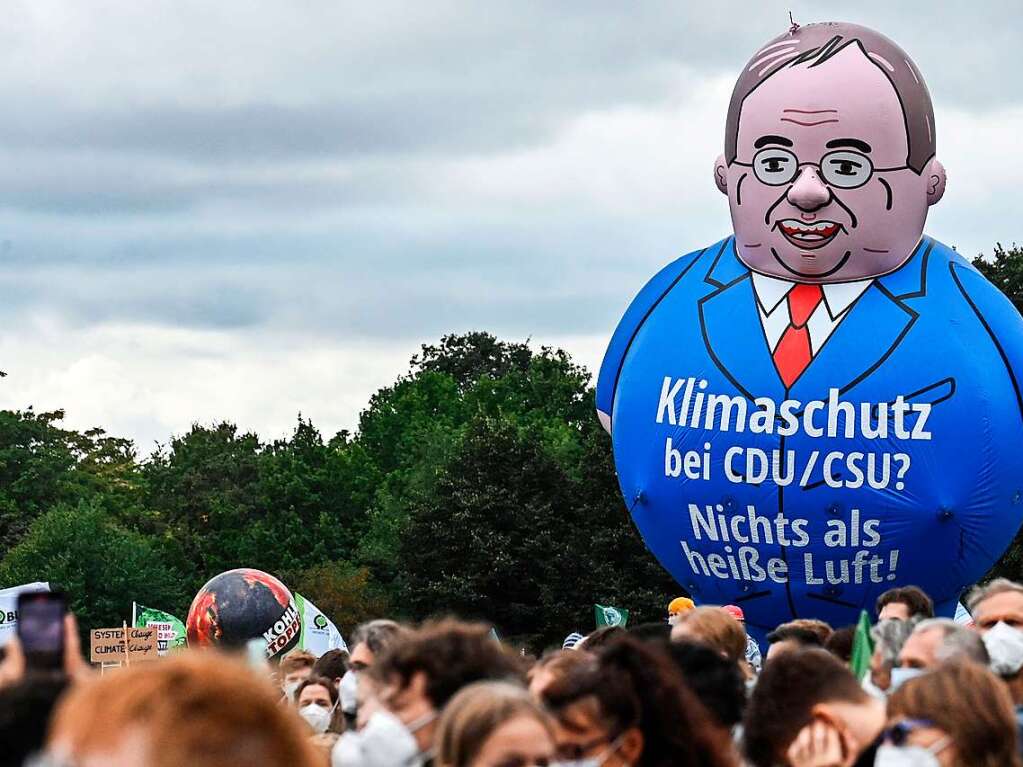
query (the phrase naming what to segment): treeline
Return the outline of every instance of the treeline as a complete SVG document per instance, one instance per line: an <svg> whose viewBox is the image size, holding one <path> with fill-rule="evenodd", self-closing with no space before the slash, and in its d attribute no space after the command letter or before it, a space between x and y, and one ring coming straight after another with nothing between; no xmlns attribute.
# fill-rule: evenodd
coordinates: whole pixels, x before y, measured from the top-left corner
<svg viewBox="0 0 1023 767"><path fill-rule="evenodd" d="M84 628L116 624L129 615L132 600L184 616L193 594L212 574L247 565L269 571L315 602L345 630L363 619L387 614L414 620L445 612L493 621L500 633L538 648L593 625L593 602L628 607L631 622L661 619L666 598L681 592L641 543L619 494L609 439L596 421L590 375L561 351L503 342L484 332L445 337L412 359L407 374L372 397L355 430L327 437L300 416L290 438L267 443L229 423L198 425L143 458L132 443L97 430L79 432L62 427L63 412L0 411L0 587L44 579L65 587ZM973 263L1023 311L1023 248L997 245L991 258ZM1018 537L994 572L1019 579L1023 573L1023 537Z"/></svg>
<svg viewBox="0 0 1023 767"><path fill-rule="evenodd" d="M63 412L0 411L0 586L47 579L67 589L83 627L114 625L129 615L132 600L184 616L194 592L213 574L241 565L267 570L315 602L345 630L360 620L387 614L412 619L448 612L494 622L500 633L537 647L560 640L568 630L592 628L594 602L627 606L636 620L659 618L676 585L645 550L619 495L608 438L596 421L590 376L563 351L502 342L484 332L445 337L412 359L408 373L373 396L354 434L343 432L327 437L301 416L290 438L267 443L229 423L201 425L141 458L132 442L109 436L99 429L81 432L62 427Z"/></svg>

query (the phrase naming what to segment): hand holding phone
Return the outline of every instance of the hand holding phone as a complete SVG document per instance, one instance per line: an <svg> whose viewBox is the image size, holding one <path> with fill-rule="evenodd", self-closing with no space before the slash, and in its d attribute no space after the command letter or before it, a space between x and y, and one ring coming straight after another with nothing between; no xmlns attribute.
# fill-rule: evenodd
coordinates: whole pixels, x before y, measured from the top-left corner
<svg viewBox="0 0 1023 767"><path fill-rule="evenodd" d="M17 634L24 656L26 665L29 670L61 670L64 666L65 640L66 642L65 621L67 610L65 595L60 592L27 592L19 595L17 606L18 613Z"/></svg>

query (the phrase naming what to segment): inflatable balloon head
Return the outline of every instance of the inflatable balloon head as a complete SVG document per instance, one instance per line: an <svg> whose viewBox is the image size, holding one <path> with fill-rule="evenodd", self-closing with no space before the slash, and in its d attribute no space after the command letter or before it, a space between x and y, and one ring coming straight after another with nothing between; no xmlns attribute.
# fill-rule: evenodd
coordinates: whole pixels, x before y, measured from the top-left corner
<svg viewBox="0 0 1023 767"><path fill-rule="evenodd" d="M301 621L294 599L288 588L276 578L262 571L246 568L241 568L224 572L214 577L203 586L194 598L188 613L186 625L188 645L193 646L213 646L225 648L242 648L252 639L265 639L267 658L278 658L296 646L300 637Z"/></svg>
<svg viewBox="0 0 1023 767"><path fill-rule="evenodd" d="M924 79L906 53L887 37L858 25L830 23L805 26L772 40L756 52L740 73L728 107L724 154L715 162L715 182L728 197L739 259L756 272L810 283L851 281L888 274L903 264L921 238L928 208L942 198L946 172L937 158L933 109Z"/></svg>
<svg viewBox="0 0 1023 767"><path fill-rule="evenodd" d="M928 210L945 192L945 172L937 158L934 113L923 77L908 55L885 36L859 25L827 23L795 28L760 47L740 71L725 119L724 152L714 165L715 183L727 196L735 234L682 256L653 277L626 311L608 346L597 383L597 415L611 434L619 483L633 519L650 550L698 603L739 606L755 637L792 618L819 618L847 626L887 588L916 583L933 596L938 614L951 614L960 593L997 561L1023 519L1023 318L965 258L922 233Z"/></svg>

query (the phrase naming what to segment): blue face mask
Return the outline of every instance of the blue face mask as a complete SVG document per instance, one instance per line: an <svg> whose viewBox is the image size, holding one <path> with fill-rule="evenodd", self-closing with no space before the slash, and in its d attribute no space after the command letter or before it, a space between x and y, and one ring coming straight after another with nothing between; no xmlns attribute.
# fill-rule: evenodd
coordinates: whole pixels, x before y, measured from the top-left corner
<svg viewBox="0 0 1023 767"><path fill-rule="evenodd" d="M890 677L890 685L887 691L889 695L894 693L903 683L927 673L925 669L902 667L896 667L891 670Z"/></svg>

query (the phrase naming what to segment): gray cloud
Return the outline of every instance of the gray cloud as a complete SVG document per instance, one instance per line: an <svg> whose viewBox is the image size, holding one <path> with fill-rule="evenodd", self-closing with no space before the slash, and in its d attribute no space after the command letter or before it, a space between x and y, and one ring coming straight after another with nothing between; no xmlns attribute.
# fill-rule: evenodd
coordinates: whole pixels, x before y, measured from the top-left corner
<svg viewBox="0 0 1023 767"><path fill-rule="evenodd" d="M862 2L854 10L808 0L784 4L582 1L280 4L255 10L239 0L66 3L43 15L26 0L11 5L0 39L0 261L0 322L23 346L1 346L0 368L34 375L56 395L92 386L90 413L117 415L115 386L108 406L99 398L112 379L136 374L138 411L124 415L123 428L146 438L179 422L199 398L230 402L231 367L208 373L180 403L150 381L149 370L193 369L204 354L229 360L228 352L207 350L199 339L153 347L150 355L96 346L111 326L121 329L110 343L167 332L222 334L272 358L313 343L346 353L356 342L402 351L340 393L349 408L405 367L406 350L449 331L483 327L514 338L576 337L598 350L632 295L664 262L728 233L727 207L710 183L709 167L723 131L724 89L756 47L786 28L788 7L802 23L842 15L886 32L908 50L926 76L939 112L939 150L950 170L949 193L932 215L931 232L971 254L1014 236L1016 169L997 152L1013 148L1019 123L988 124L984 114L1005 115L1023 105L1023 51L1014 40L1023 12L1009 1L963 10L930 2ZM41 357L31 342L64 337L69 344ZM88 363L104 354L115 360L116 375ZM262 394L295 398L293 380ZM313 413L320 400L298 404ZM957 123L941 122L954 109Z"/></svg>

